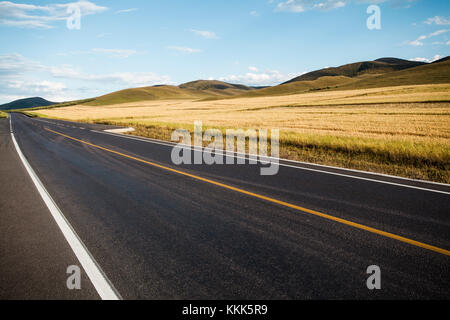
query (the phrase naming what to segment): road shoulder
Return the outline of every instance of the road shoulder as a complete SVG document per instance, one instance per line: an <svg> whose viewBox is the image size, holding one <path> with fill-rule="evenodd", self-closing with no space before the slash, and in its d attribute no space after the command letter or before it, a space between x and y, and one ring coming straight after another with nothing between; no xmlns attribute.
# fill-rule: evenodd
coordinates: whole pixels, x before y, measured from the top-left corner
<svg viewBox="0 0 450 320"><path fill-rule="evenodd" d="M66 272L68 267L72 265L80 265L76 257L67 243L24 168L15 150L10 133L9 120L0 118L0 185L0 232L1 236L0 247L0 299L98 299L98 295L83 270L81 268L81 290L69 290L65 284L69 276Z"/></svg>

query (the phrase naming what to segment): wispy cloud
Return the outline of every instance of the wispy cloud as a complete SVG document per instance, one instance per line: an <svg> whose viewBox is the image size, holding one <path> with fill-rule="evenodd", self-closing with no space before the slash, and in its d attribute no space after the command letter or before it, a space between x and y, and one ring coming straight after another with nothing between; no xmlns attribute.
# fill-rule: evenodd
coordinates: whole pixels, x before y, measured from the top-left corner
<svg viewBox="0 0 450 320"><path fill-rule="evenodd" d="M7 94L0 91L0 99L3 101L9 101L32 96L43 96L47 99L51 101L60 102L75 99L69 95L67 86L61 82L56 82L44 80L43 81L27 80L10 80L1 83L8 90ZM15 94L11 94L12 91Z"/></svg>
<svg viewBox="0 0 450 320"><path fill-rule="evenodd" d="M300 74L295 73L291 73L285 74L277 70L271 70L259 71L259 69L255 67L249 67L249 72L239 75L230 75L218 78L218 80L228 82L237 83L256 86L267 86L276 85L289 80L299 75Z"/></svg>
<svg viewBox="0 0 450 320"><path fill-rule="evenodd" d="M89 1L81 0L82 1L68 3L44 5L43 6L17 3L6 1L0 1L0 23L7 26L18 27L34 28L49 29L54 27L53 23L57 21L65 20L71 15L66 11L73 6L77 6L80 10L80 15L83 16L94 14L107 10L107 8Z"/></svg>
<svg viewBox="0 0 450 320"><path fill-rule="evenodd" d="M161 75L151 72L112 72L101 74L83 72L80 68L75 67L71 65L49 66L26 58L19 54L6 54L0 56L0 100L5 102L25 97L34 96L43 96L48 99L54 101L65 101L80 98L76 93L78 89L69 86L65 81L77 81L77 80L102 83L103 84L107 83L109 87L116 88L144 86L172 83L170 77L166 75ZM95 86L89 87L89 92L83 91L81 95L94 94L98 93Z"/></svg>
<svg viewBox="0 0 450 320"><path fill-rule="evenodd" d="M212 32L213 31L202 30L190 29L190 33L191 32L202 37L209 39L216 39L219 37L217 37L216 33Z"/></svg>
<svg viewBox="0 0 450 320"><path fill-rule="evenodd" d="M71 79L98 82L106 82L129 86L137 86L152 85L170 83L171 81L169 76L161 75L151 72L114 72L103 74L95 74L82 72L80 69L70 65L64 65L60 66L56 66L46 67L46 71L55 78Z"/></svg>
<svg viewBox="0 0 450 320"><path fill-rule="evenodd" d="M94 49L86 50L80 50L67 52L63 52L57 53L58 56L62 56L85 55L90 55L95 54L100 55L104 55L115 58L127 58L133 55L140 54L144 53L145 52L140 52L136 50L130 49L125 49L105 48L92 48Z"/></svg>
<svg viewBox="0 0 450 320"><path fill-rule="evenodd" d="M113 57L122 58L127 58L138 53L136 50L124 49L111 49L99 48L96 48L92 49L93 54L94 53L104 54L109 55Z"/></svg>
<svg viewBox="0 0 450 320"><path fill-rule="evenodd" d="M139 10L136 8L128 8L130 9L125 9L119 10L114 13L118 14L125 13L133 12Z"/></svg>
<svg viewBox="0 0 450 320"><path fill-rule="evenodd" d="M433 58L430 59L426 58L418 57L411 59L408 60L413 61L414 61L430 63L438 60L442 58L442 56L438 54L436 55L434 55Z"/></svg>
<svg viewBox="0 0 450 320"><path fill-rule="evenodd" d="M436 17L429 18L423 23L428 24L430 25L432 24L441 25L450 25L450 20L443 17L438 16L434 16Z"/></svg>
<svg viewBox="0 0 450 320"><path fill-rule="evenodd" d="M62 101L67 94L67 87L62 81L52 81L38 77L32 77L32 75L48 73L50 69L43 64L25 58L19 54L5 54L0 56L0 101L5 102L31 96L45 96L49 99L53 99L53 101Z"/></svg>
<svg viewBox="0 0 450 320"><path fill-rule="evenodd" d="M111 33L105 32L107 33L102 33L97 35L97 38L104 38L112 35L112 33Z"/></svg>
<svg viewBox="0 0 450 320"><path fill-rule="evenodd" d="M15 75L19 75L28 72L34 72L44 70L45 66L39 63L25 58L19 54L5 54L0 56L0 76Z"/></svg>
<svg viewBox="0 0 450 320"><path fill-rule="evenodd" d="M346 0L325 0L321 1L307 0L289 0L278 3L274 11L281 11L298 13L310 10L329 10L343 7L350 1Z"/></svg>
<svg viewBox="0 0 450 320"><path fill-rule="evenodd" d="M406 41L406 44L414 46L422 46L424 45L423 40L427 40L426 39L438 36L449 31L450 29L443 29L434 32L427 35L422 35L417 38L417 39L410 41Z"/></svg>
<svg viewBox="0 0 450 320"><path fill-rule="evenodd" d="M407 8L411 7L413 3L418 0L285 0L278 3L275 8L275 11L282 12L286 12L301 13L307 11L313 10L328 11L344 7L351 3L355 3L360 4L360 3L369 4L378 4L386 2L390 2L390 6L396 8ZM269 1L269 3L273 3L275 1Z"/></svg>
<svg viewBox="0 0 450 320"><path fill-rule="evenodd" d="M410 8L414 3L418 1L419 0L392 0L391 3L391 7L396 8Z"/></svg>
<svg viewBox="0 0 450 320"><path fill-rule="evenodd" d="M198 53L202 51L199 49L192 48L188 47L178 46L169 46L168 49L173 50L184 53L190 54L194 53Z"/></svg>
<svg viewBox="0 0 450 320"><path fill-rule="evenodd" d="M171 83L170 76L161 75L151 72L119 72L103 74L93 74L85 73L66 67L62 68L54 68L52 76L59 78L71 79L88 81L99 82L105 82L114 83L123 86L146 86Z"/></svg>

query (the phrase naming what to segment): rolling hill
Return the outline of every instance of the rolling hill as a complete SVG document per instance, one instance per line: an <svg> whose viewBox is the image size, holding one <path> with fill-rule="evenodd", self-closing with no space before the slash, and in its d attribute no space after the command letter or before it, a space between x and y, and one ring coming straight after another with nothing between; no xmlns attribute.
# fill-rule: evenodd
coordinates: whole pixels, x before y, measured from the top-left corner
<svg viewBox="0 0 450 320"><path fill-rule="evenodd" d="M342 84L339 88L340 90L351 89L357 89L381 87L408 85L435 84L450 83L450 59L448 57L435 62L426 64L415 67L378 75L371 77L363 77L355 78L354 82Z"/></svg>
<svg viewBox="0 0 450 320"><path fill-rule="evenodd" d="M55 102L51 102L40 97L33 97L31 98L21 99L13 101L12 102L1 105L0 106L0 110L26 109L44 106L50 106L56 104Z"/></svg>
<svg viewBox="0 0 450 320"><path fill-rule="evenodd" d="M179 85L179 88L185 89L196 90L213 95L224 96L231 96L244 93L245 92L255 90L255 88L239 84L232 84L220 81L214 80L198 80Z"/></svg>
<svg viewBox="0 0 450 320"><path fill-rule="evenodd" d="M383 74L415 67L427 64L425 63L406 60L395 58L382 58L374 61L367 61L348 64L341 66L322 69L307 73L286 82L283 84L300 81L309 81L318 79L325 76L339 76L352 77L350 78L361 76L367 74Z"/></svg>
<svg viewBox="0 0 450 320"><path fill-rule="evenodd" d="M384 58L376 60L372 62L361 62L345 65L340 67L323 69L311 72L300 76L279 85L249 92L236 97L255 97L285 95L324 90L347 90L410 85L433 84L450 83L450 56L431 63L415 62L393 58Z"/></svg>
<svg viewBox="0 0 450 320"><path fill-rule="evenodd" d="M367 61L348 64L342 66L322 69L310 72L294 78L282 84L271 87L251 87L239 84L234 84L213 80L200 80L184 83L178 86L164 85L125 89L83 101L56 105L56 107L77 104L83 104L91 106L99 106L150 100L174 100L179 99L202 100L213 100L230 98L276 96L318 91L357 89L411 85L450 83L450 56L431 63L417 62L394 58L383 58L372 61ZM54 105L54 103L41 98L30 98L16 101L0 106L0 110L22 109Z"/></svg>
<svg viewBox="0 0 450 320"><path fill-rule="evenodd" d="M229 84L225 82L210 80L200 80L182 84L179 86L161 85L146 87L126 89L115 92L102 96L96 98L87 104L93 106L97 106L133 102L148 100L160 100L183 99L201 99L219 97L228 97L238 95L251 90L256 90L253 88L242 85Z"/></svg>

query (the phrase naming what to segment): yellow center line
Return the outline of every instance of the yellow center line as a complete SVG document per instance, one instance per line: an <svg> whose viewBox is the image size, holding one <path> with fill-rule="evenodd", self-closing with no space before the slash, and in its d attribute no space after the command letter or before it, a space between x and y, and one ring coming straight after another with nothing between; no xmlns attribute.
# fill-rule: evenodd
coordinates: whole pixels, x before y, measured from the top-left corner
<svg viewBox="0 0 450 320"><path fill-rule="evenodd" d="M45 128L45 130L67 138L93 147L143 163L172 172L221 187L230 190L260 199L306 213L313 215L359 229L409 244L449 256L450 256L450 251L445 249L430 245L394 234L377 229L347 220L299 206L286 202L238 188L192 174L165 166L116 151L78 139L50 129Z"/></svg>

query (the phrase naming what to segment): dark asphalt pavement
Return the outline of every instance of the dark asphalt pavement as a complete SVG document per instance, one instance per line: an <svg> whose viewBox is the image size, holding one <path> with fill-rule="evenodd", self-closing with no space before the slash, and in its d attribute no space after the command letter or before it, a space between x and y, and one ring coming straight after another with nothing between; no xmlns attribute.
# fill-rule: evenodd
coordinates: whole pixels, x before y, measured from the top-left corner
<svg viewBox="0 0 450 320"><path fill-rule="evenodd" d="M450 250L450 187L446 186L285 162L295 167L281 166L277 176L260 176L257 165L189 165L175 166L171 161L171 146L92 131L105 129L101 126L32 118L12 113L13 131L22 151L50 194L112 283L124 299L423 299L450 298L450 257L446 255L303 212L159 168L52 133L45 128L118 152L248 191L378 229L444 249ZM8 140L6 121L1 121L2 148L8 155L2 155L1 177L2 195L7 194L10 202L1 201L2 243L1 295L7 296L12 285L4 287L2 283L21 283L20 277L38 255L56 250L59 254L44 263L64 266L74 257L42 203ZM382 290L368 290L366 286L366 268L376 264L381 268ZM394 183L390 184L302 169L294 166ZM26 247L26 241L45 241L50 248ZM80 291L92 299L92 288L88 284ZM52 290L54 283L43 287L42 295ZM34 228L29 232L13 231L25 226ZM441 191L415 189L394 184L400 184ZM27 201L37 205L29 209L23 207ZM66 293L55 290L64 298L70 298ZM38 273L28 277L40 281ZM11 241L18 234L21 241Z"/></svg>
<svg viewBox="0 0 450 320"><path fill-rule="evenodd" d="M11 140L9 120L0 119L0 240L0 299L98 299L98 294L81 268L81 290L68 290L66 283L68 277L67 268L72 265L79 265L78 261L52 217L22 164Z"/></svg>

